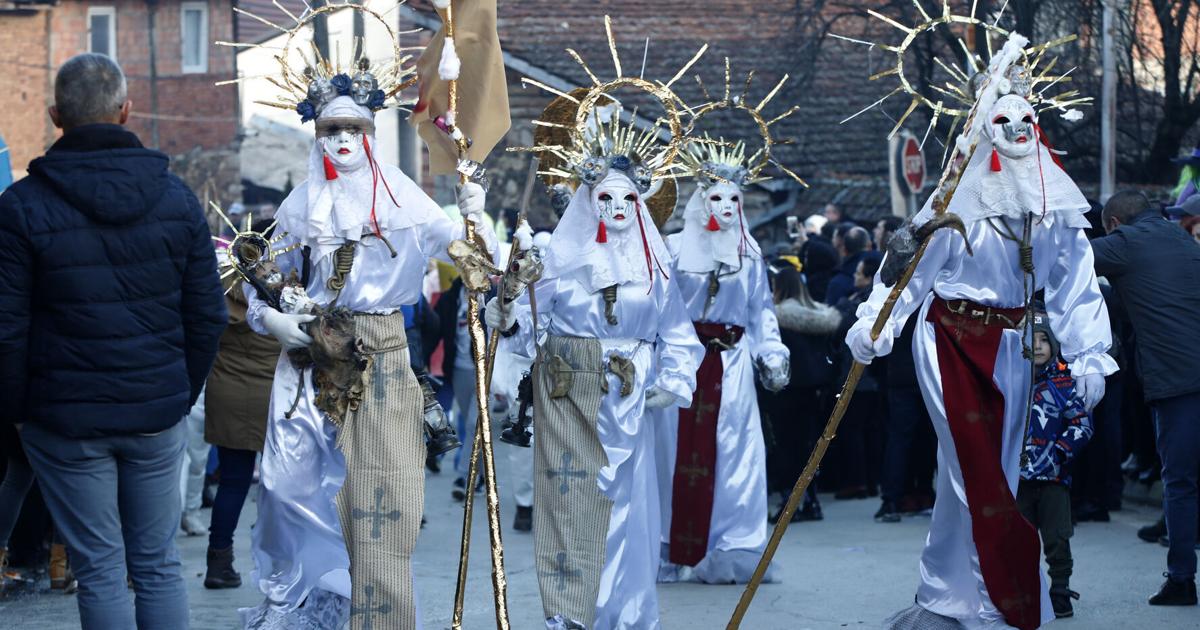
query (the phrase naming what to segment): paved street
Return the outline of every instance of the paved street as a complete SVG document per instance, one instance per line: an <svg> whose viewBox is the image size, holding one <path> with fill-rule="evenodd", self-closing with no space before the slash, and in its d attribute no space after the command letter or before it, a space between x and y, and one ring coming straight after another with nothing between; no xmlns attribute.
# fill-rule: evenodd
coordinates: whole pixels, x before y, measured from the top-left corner
<svg viewBox="0 0 1200 630"><path fill-rule="evenodd" d="M793 524L777 558L782 582L762 587L743 627L774 630L833 629L847 627L873 628L890 613L910 605L917 580L917 560L929 518L907 518L898 526L872 523L876 500L841 502L828 500L825 522ZM1148 508L1132 507L1115 514L1112 524L1081 523L1073 543L1076 570L1072 586L1083 594L1074 619L1056 623L1054 627L1086 629L1127 628L1200 628L1200 610L1151 608L1144 600L1159 585L1165 562L1165 549L1136 540L1135 529L1155 516ZM451 473L444 472L427 480L427 525L418 544L416 559L417 582L426 630L439 630L449 626L461 523L461 505L450 498ZM206 538L180 538L192 613L192 627L197 630L227 630L237 627L237 607L258 604L259 595L249 584L232 591L207 591L202 586ZM687 584L660 587L663 626L669 629L705 630L723 628L743 588L735 586L706 586ZM504 506L504 536L512 627L521 630L540 629L541 614L531 550L531 536L511 531L511 505ZM0 603L0 629L59 630L79 627L74 597L44 592ZM475 630L494 627L485 524L482 509L477 514L464 628ZM249 529L254 513L245 513L237 540L237 565L244 578L249 577Z"/></svg>

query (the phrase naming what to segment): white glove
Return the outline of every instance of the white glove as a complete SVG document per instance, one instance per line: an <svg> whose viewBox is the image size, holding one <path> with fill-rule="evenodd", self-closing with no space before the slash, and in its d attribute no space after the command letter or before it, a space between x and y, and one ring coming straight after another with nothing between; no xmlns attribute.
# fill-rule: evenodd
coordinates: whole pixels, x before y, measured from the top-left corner
<svg viewBox="0 0 1200 630"><path fill-rule="evenodd" d="M487 302L484 312L484 319L487 327L493 330L504 331L510 330L516 322L516 316L513 304L504 304L499 297L493 297Z"/></svg>
<svg viewBox="0 0 1200 630"><path fill-rule="evenodd" d="M459 188L458 195L458 206L462 215L474 224L477 233L483 240L488 249L489 256L497 263L496 257L498 250L498 243L492 223L487 217L484 211L486 203L486 193L478 183L468 182Z"/></svg>
<svg viewBox="0 0 1200 630"><path fill-rule="evenodd" d="M675 395L663 389L656 386L650 387L645 396L645 407L648 409L661 409L676 404L678 400Z"/></svg>
<svg viewBox="0 0 1200 630"><path fill-rule="evenodd" d="M466 217L478 216L483 214L486 203L486 193L480 184L473 182L467 182L459 187L457 198L458 206L461 214Z"/></svg>
<svg viewBox="0 0 1200 630"><path fill-rule="evenodd" d="M768 391L777 392L786 387L790 379L789 360L779 355L772 355L763 360L763 371L760 377L764 386Z"/></svg>
<svg viewBox="0 0 1200 630"><path fill-rule="evenodd" d="M1090 412L1097 406L1104 396L1106 387L1105 377L1101 374L1086 374L1075 378L1075 391L1083 401L1088 412Z"/></svg>
<svg viewBox="0 0 1200 630"><path fill-rule="evenodd" d="M263 325L272 336L276 338L285 349L292 349L306 347L312 343L312 338L300 328L301 324L310 322L315 319L315 315L286 314L271 308L265 308L263 312L262 321Z"/></svg>
<svg viewBox="0 0 1200 630"><path fill-rule="evenodd" d="M857 322L848 332L845 342L850 349L851 353L856 361L863 364L870 364L875 357L888 355L891 351L894 339L887 326L881 333L878 339L872 342L870 329L873 323L869 318Z"/></svg>

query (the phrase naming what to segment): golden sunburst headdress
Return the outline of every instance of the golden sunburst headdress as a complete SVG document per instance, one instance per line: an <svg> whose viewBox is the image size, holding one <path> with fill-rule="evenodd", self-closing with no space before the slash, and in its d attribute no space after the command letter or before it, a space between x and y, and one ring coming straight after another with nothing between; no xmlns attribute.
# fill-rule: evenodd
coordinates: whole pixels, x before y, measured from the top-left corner
<svg viewBox="0 0 1200 630"><path fill-rule="evenodd" d="M895 96L903 94L911 98L908 107L896 121L889 138L895 135L914 111L921 106L931 112L928 126L920 142L922 148L941 118L951 118L947 139L952 138L970 112L989 65L999 52L994 45L1007 39L1014 34L998 25L1004 11L1003 7L991 22L976 16L977 3L972 2L970 14L959 15L952 12L948 0L942 0L940 14L930 15L919 0L913 0L922 20L910 27L869 8L866 12L875 19L901 32L905 36L897 45L890 45L833 34L835 38L880 49L894 55L895 64L869 77L873 81L895 76L899 84L881 98L841 122L846 123ZM1069 82L1073 69L1055 75L1056 57L1046 58L1048 50L1073 41L1077 36L1073 34L1044 43L1024 47L1019 62L1009 67L997 87L1000 94L1013 93L1024 97L1038 110L1058 110L1066 120L1078 120L1079 112L1070 108L1091 102L1091 97L1080 97L1077 90L1069 90L1053 95L1047 94L1051 88ZM905 72L905 56L920 38L936 33L947 35L963 55L957 60L947 61L934 54L933 61L942 74L941 81L930 81L929 92L923 92ZM982 37L988 59L982 59L955 30L973 29ZM945 142L947 156L953 143Z"/></svg>
<svg viewBox="0 0 1200 630"><path fill-rule="evenodd" d="M413 56L407 52L421 47L401 47L400 36L420 31L395 31L386 16L404 3L399 1L392 9L382 13L348 0L336 1L314 8L306 2L306 8L299 16L288 10L277 0L272 0L273 5L292 21L287 28L239 7L234 7L234 11L267 25L285 37L281 46L256 43L217 41L217 45L243 49L268 49L279 65L278 74L250 76L216 83L222 85L253 79L264 79L282 91L275 100L255 103L298 112L304 122L316 118L324 106L338 96L349 96L357 104L375 111L387 107L387 101L416 82ZM315 19L345 10L357 12L370 22L371 31L380 28L389 40L391 59L373 60L368 57L363 38L355 37L348 47L347 57L343 59L340 42L336 42L329 58L322 54L313 40L305 36Z"/></svg>
<svg viewBox="0 0 1200 630"><path fill-rule="evenodd" d="M221 280L224 282L236 274L243 280L256 284L254 273L262 263L274 260L278 256L299 247L299 242L280 247L279 243L286 237L286 233L272 237L268 236L276 225L275 220L259 232L253 229L253 213L247 212L241 228L237 227L217 203L210 202L210 207L235 234L232 239L216 236L212 237L214 242L221 246L222 250L218 252L218 268ZM225 292L227 295L237 283L230 282Z"/></svg>
<svg viewBox="0 0 1200 630"><path fill-rule="evenodd" d="M686 141L681 157L687 172L706 186L718 181L728 181L742 187L771 179L762 173L767 166L772 165L801 185L807 187L806 183L795 173L777 161L772 154L772 147L792 142L774 138L770 127L799 111L799 106L793 106L768 121L762 112L779 93L789 79L786 73L757 104L751 105L748 96L754 76L754 71L748 73L740 95L732 92L730 60L725 58L724 90L722 99L713 99L700 77L696 76L697 83L708 102L690 111L691 117L684 134ZM763 145L748 157L746 143L743 139L733 143L707 135L698 136L699 123L704 117L719 112L735 112L750 118L754 122Z"/></svg>
<svg viewBox="0 0 1200 630"><path fill-rule="evenodd" d="M581 66L591 80L591 85L569 91L559 90L530 78L522 78L523 83L540 88L557 96L535 122L534 146L509 149L537 153L540 159L539 174L548 186L564 185L572 189L580 183L594 185L614 169L625 173L643 193L655 190L646 202L657 223L670 215L675 199L674 177L682 167L679 161L684 141L681 111L688 109L671 88L699 59L708 48L707 43L667 82L652 82L641 77L625 76L613 35L611 19L605 15L604 23L616 78L603 82L575 50L569 48L565 51ZM626 112L613 95L619 90L633 90L642 93L664 111L652 121L639 117L637 109Z"/></svg>

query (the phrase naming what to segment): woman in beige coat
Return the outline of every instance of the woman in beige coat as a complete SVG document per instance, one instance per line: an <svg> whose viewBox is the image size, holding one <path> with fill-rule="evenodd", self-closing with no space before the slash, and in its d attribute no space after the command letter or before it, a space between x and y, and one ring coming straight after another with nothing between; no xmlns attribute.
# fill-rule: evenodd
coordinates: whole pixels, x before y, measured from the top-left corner
<svg viewBox="0 0 1200 630"><path fill-rule="evenodd" d="M257 334L251 330L245 319L247 304L240 286L236 286L225 296L230 321L221 338L217 358L207 381L205 399L205 440L218 448L220 480L212 511L205 586L210 589L239 587L241 583L240 575L233 569L233 535L252 480L256 455L263 447L273 376L281 347L273 338Z"/></svg>

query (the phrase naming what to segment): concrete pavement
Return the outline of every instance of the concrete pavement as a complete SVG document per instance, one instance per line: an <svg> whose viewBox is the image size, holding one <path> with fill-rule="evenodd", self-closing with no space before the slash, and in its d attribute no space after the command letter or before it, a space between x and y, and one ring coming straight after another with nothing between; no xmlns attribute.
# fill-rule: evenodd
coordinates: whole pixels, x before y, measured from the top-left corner
<svg viewBox="0 0 1200 630"><path fill-rule="evenodd" d="M829 501L825 505L825 521L792 525L776 559L781 583L762 586L743 627L748 629L791 630L877 627L884 617L911 604L918 578L917 560L929 522L927 517L910 517L898 524L878 524L871 521L877 500ZM1076 573L1071 586L1082 594L1075 618L1054 623L1052 627L1068 629L1146 628L1165 629L1200 628L1200 608L1154 608L1145 604L1146 597L1158 587L1165 564L1166 549L1136 540L1135 530L1157 516L1151 509L1133 506L1113 515L1113 523L1081 523L1073 540ZM416 580L426 630L449 628L461 527L461 504L450 499L452 473L429 476L426 486L426 526L419 541L415 559ZM228 630L238 627L237 607L257 605L261 595L248 583L238 590L210 591L202 588L206 537L180 538L194 630ZM723 628L742 591L742 586L662 585L659 590L664 629L705 630ZM513 532L511 499L504 495L503 522L511 626L517 630L542 628L531 535ZM41 590L36 593L0 602L0 629L63 630L79 627L74 597ZM481 497L473 531L473 549L464 627L473 630L494 627L487 533ZM254 521L253 505L248 503L236 540L237 568L249 580L249 527ZM500 452L497 461L503 467L508 459Z"/></svg>

